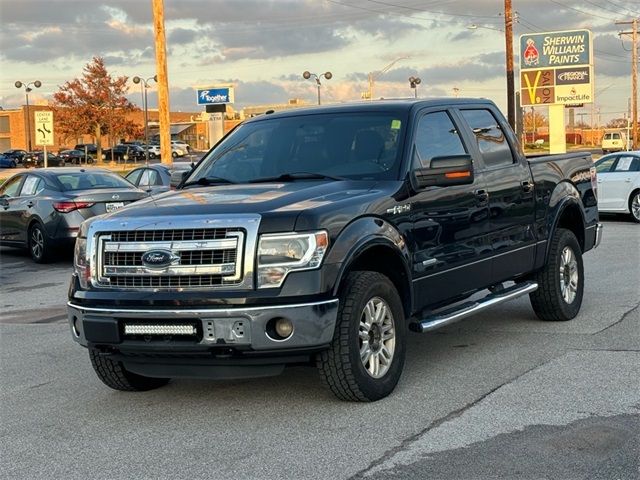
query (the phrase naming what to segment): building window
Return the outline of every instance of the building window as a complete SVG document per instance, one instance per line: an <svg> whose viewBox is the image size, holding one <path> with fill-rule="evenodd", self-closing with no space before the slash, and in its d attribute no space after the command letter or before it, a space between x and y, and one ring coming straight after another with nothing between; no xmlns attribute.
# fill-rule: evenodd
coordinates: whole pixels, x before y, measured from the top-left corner
<svg viewBox="0 0 640 480"><path fill-rule="evenodd" d="M0 133L10 133L10 124L9 117L10 116L6 115L4 116L0 116Z"/></svg>

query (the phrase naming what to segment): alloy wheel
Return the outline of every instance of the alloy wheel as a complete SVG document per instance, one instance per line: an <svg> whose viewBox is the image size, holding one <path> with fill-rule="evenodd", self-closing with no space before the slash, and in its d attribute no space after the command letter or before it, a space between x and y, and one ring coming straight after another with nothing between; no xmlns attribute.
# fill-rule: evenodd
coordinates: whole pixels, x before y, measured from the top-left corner
<svg viewBox="0 0 640 480"><path fill-rule="evenodd" d="M32 253L35 258L41 258L43 253L44 247L44 238L41 229L38 227L33 227L31 235L31 247Z"/></svg>
<svg viewBox="0 0 640 480"><path fill-rule="evenodd" d="M390 308L386 301L379 297L374 297L367 302L360 317L359 330L359 337L360 357L362 364L369 375L376 379L384 377L392 363L395 350L396 336L394 319Z"/></svg>
<svg viewBox="0 0 640 480"><path fill-rule="evenodd" d="M560 276L560 286L563 299L567 304L571 304L577 296L579 278L578 265L575 254L569 246L566 246L561 253L559 272Z"/></svg>
<svg viewBox="0 0 640 480"><path fill-rule="evenodd" d="M637 192L633 198L631 202L631 212L632 214L636 220L640 221L640 192Z"/></svg>

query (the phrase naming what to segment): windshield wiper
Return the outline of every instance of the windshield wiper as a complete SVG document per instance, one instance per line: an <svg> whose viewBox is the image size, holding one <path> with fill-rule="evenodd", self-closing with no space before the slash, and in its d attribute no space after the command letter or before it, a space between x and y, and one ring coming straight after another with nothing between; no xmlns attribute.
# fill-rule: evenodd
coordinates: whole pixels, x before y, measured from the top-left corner
<svg viewBox="0 0 640 480"><path fill-rule="evenodd" d="M333 176L325 174L308 172L295 172L291 173L285 173L277 176L257 178L249 181L249 183L262 183L284 181L306 180L311 179L327 179L337 181L342 181L347 179L343 177Z"/></svg>
<svg viewBox="0 0 640 480"><path fill-rule="evenodd" d="M221 177L217 177L213 176L214 177L202 177L194 181L189 181L182 185L182 188L195 185L205 186L219 184L233 184L237 182L235 182Z"/></svg>

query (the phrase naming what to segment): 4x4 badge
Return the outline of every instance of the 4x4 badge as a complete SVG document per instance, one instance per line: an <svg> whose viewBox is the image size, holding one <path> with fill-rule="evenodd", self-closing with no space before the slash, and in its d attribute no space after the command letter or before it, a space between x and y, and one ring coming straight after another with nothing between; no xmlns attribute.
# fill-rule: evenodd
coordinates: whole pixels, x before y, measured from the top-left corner
<svg viewBox="0 0 640 480"><path fill-rule="evenodd" d="M410 204L398 205L397 205L393 207L386 210L387 215L388 214L397 214L407 212L411 210L411 204L409 203Z"/></svg>

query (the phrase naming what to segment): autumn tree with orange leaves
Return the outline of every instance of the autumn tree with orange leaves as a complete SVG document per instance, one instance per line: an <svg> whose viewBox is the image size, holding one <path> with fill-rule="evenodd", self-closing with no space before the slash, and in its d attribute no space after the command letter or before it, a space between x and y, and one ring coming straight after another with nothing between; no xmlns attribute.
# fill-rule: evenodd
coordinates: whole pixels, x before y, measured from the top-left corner
<svg viewBox="0 0 640 480"><path fill-rule="evenodd" d="M82 77L66 82L53 96L52 106L55 112L56 123L62 134L67 137L78 136L86 134L94 136L97 147L97 159L102 158L102 151L101 136L109 132L110 138L131 137L139 136L140 127L126 118L127 113L138 109L125 96L128 91L128 76L112 77L108 72L102 57L94 57L92 61L84 67Z"/></svg>

